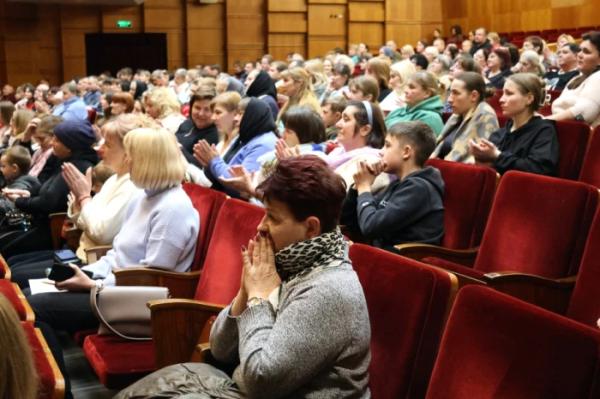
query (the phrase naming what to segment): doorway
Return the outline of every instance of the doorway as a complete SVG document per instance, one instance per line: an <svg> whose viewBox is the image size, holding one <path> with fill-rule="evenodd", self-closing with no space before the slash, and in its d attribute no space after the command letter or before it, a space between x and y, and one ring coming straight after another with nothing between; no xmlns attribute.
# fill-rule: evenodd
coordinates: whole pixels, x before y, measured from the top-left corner
<svg viewBox="0 0 600 399"><path fill-rule="evenodd" d="M108 70L114 76L118 70L124 67L129 67L135 70L140 68L149 70L160 69L167 69L167 38L165 33L127 33L123 34L110 33L96 34L85 34L87 75L98 75Z"/></svg>

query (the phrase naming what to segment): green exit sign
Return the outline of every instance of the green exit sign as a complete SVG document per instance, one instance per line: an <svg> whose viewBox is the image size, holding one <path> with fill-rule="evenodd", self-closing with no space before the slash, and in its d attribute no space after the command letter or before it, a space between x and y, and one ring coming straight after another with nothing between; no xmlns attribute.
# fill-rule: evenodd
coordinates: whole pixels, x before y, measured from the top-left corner
<svg viewBox="0 0 600 399"><path fill-rule="evenodd" d="M130 20L118 20L117 23L117 27L122 29L131 28L132 26L132 21Z"/></svg>

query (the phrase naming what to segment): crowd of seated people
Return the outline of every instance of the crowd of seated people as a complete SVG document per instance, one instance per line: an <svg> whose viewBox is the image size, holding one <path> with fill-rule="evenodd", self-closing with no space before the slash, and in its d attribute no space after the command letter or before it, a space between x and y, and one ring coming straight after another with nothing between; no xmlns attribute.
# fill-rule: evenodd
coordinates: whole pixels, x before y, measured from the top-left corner
<svg viewBox="0 0 600 399"><path fill-rule="evenodd" d="M227 74L217 65L151 71L123 68L112 78L109 73L77 79L52 87L46 82L3 87L0 103L0 166L3 176L0 212L16 212L27 218L28 228L6 234L0 229L0 252L11 270L11 277L23 290L64 374L66 369L54 334L57 329L72 332L99 326L89 304L90 288L114 284L114 270L140 264L178 272L189 271L202 221L180 185L186 180L265 207L268 213L258 230L262 233L244 251L246 273L257 267L278 267L267 285L260 285L245 273L239 295L217 320L211 337L216 356L225 362L243 362L232 379L217 370L187 367L187 372L214 378L233 388L232 394L278 388L263 386L255 373L264 366L278 379L293 365L303 369L280 385L281 393L317 393L328 384L335 387L325 397L335 397L344 383L356 398L367 396L368 324L360 289L347 299L354 309L347 318L357 325L356 336L336 338L361 342L353 347L341 345L334 350L351 358L353 371L334 382L328 373L339 366L327 358L335 343L316 342L312 356L299 362L286 357L296 341L276 334L301 322L293 295L283 291L277 315L262 300L252 305L252 318L246 309L248 298L267 299L281 284L317 284L314 289L338 289L339 278L355 285L355 277L344 262L329 275L306 274L307 280L295 280L294 256L311 253L310 245L319 237L331 242L337 251L343 252L337 216L349 236L390 251L403 242L440 244L444 235L444 182L439 170L426 164L429 158L492 167L500 176L511 170L557 176L560 151L556 121L580 120L594 127L600 124L600 32L585 33L577 42L571 37L561 36L554 54L538 35L525 36L521 50L498 34L479 27L468 36L456 25L447 40L440 36L399 47L390 40L373 56L365 44L352 45L347 55L339 48L310 61L295 53L282 61L265 54L258 62L239 63L236 73ZM61 294L30 294L30 279L44 278L53 261L49 214L68 211L68 218L82 233L76 253L84 267L75 267L75 277L55 284ZM161 370L121 394L125 398L156 390L157 379L167 378L175 385L182 368ZM309 306L324 309L317 325L298 326L298 334L324 328L334 332L347 319L331 320L327 296ZM244 324L244 334L253 335L259 316L269 320L271 330L281 341L274 345L268 336L238 340L238 324ZM112 245L106 256L87 265L86 249L98 245ZM546 90L562 91L553 102L551 115L541 116L537 111L548 102ZM313 265L308 258L299 263L311 270L329 269L325 262ZM93 175L108 167L107 180L95 187ZM249 354L268 341L271 346L254 358ZM495 111L486 99L497 96L500 109ZM286 367L270 369L275 354ZM266 262L274 256L290 265Z"/></svg>

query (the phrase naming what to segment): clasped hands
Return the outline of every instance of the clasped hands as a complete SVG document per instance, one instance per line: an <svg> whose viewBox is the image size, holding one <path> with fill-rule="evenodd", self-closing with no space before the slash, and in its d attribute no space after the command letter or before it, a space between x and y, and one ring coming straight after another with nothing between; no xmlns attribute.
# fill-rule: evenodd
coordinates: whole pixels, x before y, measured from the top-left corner
<svg viewBox="0 0 600 399"><path fill-rule="evenodd" d="M366 192L371 191L371 187L377 176L382 173L385 167L385 163L381 160L370 164L365 161L359 161L356 171L353 176L355 187L359 194Z"/></svg>
<svg viewBox="0 0 600 399"><path fill-rule="evenodd" d="M249 298L262 298L266 300L271 293L281 285L281 278L277 272L275 264L275 253L272 241L266 234L260 233L255 238L250 240L247 248L243 247L241 252L243 265L243 269L241 277L240 289L234 301L231 312L234 317L240 314L246 309L246 303Z"/></svg>
<svg viewBox="0 0 600 399"><path fill-rule="evenodd" d="M496 145L488 140L482 138L478 142L474 140L470 140L468 144L470 153L472 154L478 163L492 163L498 158L500 154L500 150L496 146Z"/></svg>

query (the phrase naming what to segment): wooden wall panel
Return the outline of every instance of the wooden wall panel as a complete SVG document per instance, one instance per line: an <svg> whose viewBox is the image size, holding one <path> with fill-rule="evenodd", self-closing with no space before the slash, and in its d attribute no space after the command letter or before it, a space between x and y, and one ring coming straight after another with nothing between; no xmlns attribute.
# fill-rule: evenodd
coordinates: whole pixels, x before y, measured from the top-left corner
<svg viewBox="0 0 600 399"><path fill-rule="evenodd" d="M470 0L441 0L444 16L444 27L446 35L453 24L460 24L465 32L481 26L486 27L490 30L501 32L570 28L586 26L594 26L600 24L600 9L598 0L492 0L488 1Z"/></svg>
<svg viewBox="0 0 600 399"><path fill-rule="evenodd" d="M277 32L284 33L306 33L307 29L307 20L306 13L297 12L289 13L269 12L268 19L268 27L269 33L273 33Z"/></svg>
<svg viewBox="0 0 600 399"><path fill-rule="evenodd" d="M381 23L351 22L350 21L348 28L348 43L351 44L364 43L368 45L371 53L378 54L379 47L385 42L384 37L384 25Z"/></svg>
<svg viewBox="0 0 600 399"><path fill-rule="evenodd" d="M228 69L232 70L234 61L253 61L260 58L265 52L266 46L267 29L266 24L266 4L265 0L229 0L226 2L227 40L227 58Z"/></svg>
<svg viewBox="0 0 600 399"><path fill-rule="evenodd" d="M186 65L186 56L185 13L185 8L182 0L151 0L145 2L143 8L144 32L158 32L167 34L167 56L169 69L174 69Z"/></svg>
<svg viewBox="0 0 600 399"><path fill-rule="evenodd" d="M140 6L114 8L105 6L102 10L102 33L143 33L143 23L142 10ZM116 27L119 20L129 20L132 24L131 28L124 29Z"/></svg>
<svg viewBox="0 0 600 399"><path fill-rule="evenodd" d="M268 53L278 60L285 60L288 53L294 52L302 54L306 54L306 35L303 33L277 33L268 35Z"/></svg>
<svg viewBox="0 0 600 399"><path fill-rule="evenodd" d="M383 22L385 19L385 2L373 2L369 3L363 2L357 2L351 1L348 6L349 21L356 22L362 21L363 22Z"/></svg>
<svg viewBox="0 0 600 399"><path fill-rule="evenodd" d="M307 9L306 0L287 0L283 1L279 0L268 0L268 12L291 12L306 11Z"/></svg>
<svg viewBox="0 0 600 399"><path fill-rule="evenodd" d="M226 62L225 45L225 6L224 2L207 5L201 5L194 1L188 1L186 6L187 44L187 65L190 67L200 64L218 64L224 67Z"/></svg>
<svg viewBox="0 0 600 399"><path fill-rule="evenodd" d="M441 0L421 0L413 2L405 2L393 1L387 0L386 5L385 40L394 40L400 45L408 43L414 44L420 39L430 36L432 30L436 28L442 28L442 5Z"/></svg>
<svg viewBox="0 0 600 399"><path fill-rule="evenodd" d="M267 28L268 32L267 41L267 52L275 58L281 60L285 59L288 53L295 52L306 56L306 48L308 24L307 17L307 5L306 0L291 0L287 1L269 0L267 8L268 12Z"/></svg>
<svg viewBox="0 0 600 399"><path fill-rule="evenodd" d="M337 47L345 49L347 45L347 5L325 4L310 4L308 8L308 57L311 58L325 55L328 52Z"/></svg>

